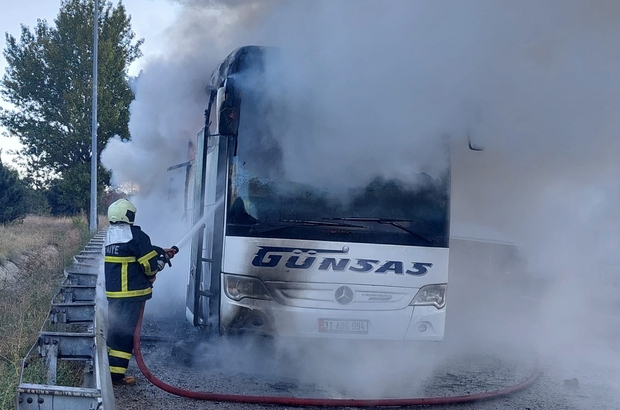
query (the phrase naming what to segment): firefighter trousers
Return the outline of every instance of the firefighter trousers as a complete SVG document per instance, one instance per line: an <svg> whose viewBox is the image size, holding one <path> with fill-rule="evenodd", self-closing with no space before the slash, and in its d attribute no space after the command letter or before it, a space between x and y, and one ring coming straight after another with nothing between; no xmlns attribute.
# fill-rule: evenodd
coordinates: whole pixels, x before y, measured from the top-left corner
<svg viewBox="0 0 620 410"><path fill-rule="evenodd" d="M133 351L133 338L142 306L145 302L141 300L108 299L108 324L107 339L108 357L111 376L113 380L118 380L123 378L128 367Z"/></svg>

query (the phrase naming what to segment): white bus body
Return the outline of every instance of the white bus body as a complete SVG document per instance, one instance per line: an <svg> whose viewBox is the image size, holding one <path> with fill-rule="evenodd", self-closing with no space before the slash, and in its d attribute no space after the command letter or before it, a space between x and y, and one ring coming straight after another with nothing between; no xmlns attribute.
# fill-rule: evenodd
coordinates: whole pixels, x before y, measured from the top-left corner
<svg viewBox="0 0 620 410"><path fill-rule="evenodd" d="M400 340L405 339L442 340L444 332L445 312L445 297L420 299L414 299L424 286L447 283L448 249L340 242L311 242L298 240L226 237L224 251L221 315L220 320L237 328L256 330L286 336L329 337L349 337ZM443 293L445 289L437 289L436 293Z"/></svg>
<svg viewBox="0 0 620 410"><path fill-rule="evenodd" d="M253 112L252 100L261 94L245 90L239 79L245 68L263 64L264 48L249 46L235 50L214 72L209 90L211 95L205 128L198 134L193 172L193 220L206 223L193 238L186 304L187 319L195 325L223 334L248 333L277 336L441 341L444 336L449 250L449 169L442 178L429 180L424 189L410 188L397 181L376 180L356 191L356 200L340 208L328 204L330 198L312 187L281 179L278 167L278 151L268 151L263 137L254 135L263 128L259 122L265 115Z"/></svg>

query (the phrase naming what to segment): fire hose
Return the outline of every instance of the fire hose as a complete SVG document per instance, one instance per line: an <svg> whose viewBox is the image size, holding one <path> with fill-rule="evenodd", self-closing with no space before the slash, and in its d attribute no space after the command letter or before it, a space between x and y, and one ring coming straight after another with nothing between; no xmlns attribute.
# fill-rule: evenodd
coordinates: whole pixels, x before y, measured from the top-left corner
<svg viewBox="0 0 620 410"><path fill-rule="evenodd" d="M157 387L169 393L183 397L206 401L280 405L299 406L346 407L372 407L395 406L440 405L466 403L487 400L509 395L520 391L532 385L541 374L537 367L528 378L517 385L506 387L492 391L458 396L411 398L361 399L304 398L300 397L260 396L194 391L183 389L167 384L152 374L144 362L141 350L140 341L141 328L145 304L143 302L134 337L134 354L138 367L147 380Z"/></svg>

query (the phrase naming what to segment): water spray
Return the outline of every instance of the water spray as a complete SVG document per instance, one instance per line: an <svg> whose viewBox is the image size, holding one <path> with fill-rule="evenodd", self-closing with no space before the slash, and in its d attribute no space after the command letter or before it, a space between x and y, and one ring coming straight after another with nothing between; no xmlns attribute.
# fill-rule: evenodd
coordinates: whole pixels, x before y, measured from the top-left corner
<svg viewBox="0 0 620 410"><path fill-rule="evenodd" d="M181 246L198 230L204 227L208 214L205 214L183 237L179 240L175 246L177 249Z"/></svg>
<svg viewBox="0 0 620 410"><path fill-rule="evenodd" d="M224 198L220 198L217 202L213 204L208 206L206 211L199 221L197 221L191 229L178 241L176 245L171 248L176 248L178 253L178 249L190 238L191 238L194 233L205 226L207 219L212 216L215 211L223 202Z"/></svg>

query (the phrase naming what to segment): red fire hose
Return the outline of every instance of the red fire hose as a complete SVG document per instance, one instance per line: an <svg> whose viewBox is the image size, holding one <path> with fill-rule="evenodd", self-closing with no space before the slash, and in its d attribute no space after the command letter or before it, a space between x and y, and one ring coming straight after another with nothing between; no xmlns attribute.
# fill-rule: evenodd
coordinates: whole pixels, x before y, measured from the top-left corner
<svg viewBox="0 0 620 410"><path fill-rule="evenodd" d="M169 393L184 397L201 400L224 402L231 402L257 404L266 404L300 406L347 407L407 406L424 405L439 405L465 403L492 399L518 392L532 385L541 374L537 368L526 380L514 386L507 387L493 391L459 396L414 398L368 399L340 399L318 398L307 398L272 396L253 396L191 391L169 385L154 376L145 365L140 348L140 336L144 307L143 303L134 337L134 353L139 369L150 382L159 388Z"/></svg>

